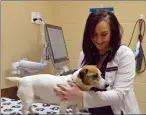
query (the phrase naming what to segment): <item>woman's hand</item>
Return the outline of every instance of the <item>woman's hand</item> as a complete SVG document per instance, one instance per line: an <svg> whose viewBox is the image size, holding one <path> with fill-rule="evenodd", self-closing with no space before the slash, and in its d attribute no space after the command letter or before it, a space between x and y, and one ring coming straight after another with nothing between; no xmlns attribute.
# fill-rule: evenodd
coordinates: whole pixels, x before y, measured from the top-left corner
<svg viewBox="0 0 146 115"><path fill-rule="evenodd" d="M77 85L72 82L68 81L68 83L70 86L71 87L67 87L63 85L58 84L57 87L59 87L54 89L54 90L57 96L63 101L76 101L80 103L82 101L83 97L83 92L79 89Z"/></svg>

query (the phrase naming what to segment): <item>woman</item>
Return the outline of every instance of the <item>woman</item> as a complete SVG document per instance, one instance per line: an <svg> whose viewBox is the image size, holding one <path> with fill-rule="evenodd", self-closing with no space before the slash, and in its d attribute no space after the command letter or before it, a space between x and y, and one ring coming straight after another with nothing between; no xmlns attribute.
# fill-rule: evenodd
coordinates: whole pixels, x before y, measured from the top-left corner
<svg viewBox="0 0 146 115"><path fill-rule="evenodd" d="M135 58L133 52L126 46L121 44L122 32L122 28L119 23L116 17L112 12L104 10L100 10L91 13L88 18L86 24L83 37L83 42L82 47L83 51L80 54L80 59L79 63L80 67L84 66L85 65L97 65L99 69L100 69L102 73L102 77L109 83L110 87L111 90L105 91L107 90L101 91L97 89L92 89L88 92L82 91L73 83L69 82L69 84L73 87L69 88L61 85L57 85L62 89L61 91L56 89L55 88L56 95L57 95L63 100L71 100L69 101L77 100L83 104L82 106L86 109L89 108L89 112L93 114L139 114L141 113L134 93L133 85L135 74Z"/></svg>

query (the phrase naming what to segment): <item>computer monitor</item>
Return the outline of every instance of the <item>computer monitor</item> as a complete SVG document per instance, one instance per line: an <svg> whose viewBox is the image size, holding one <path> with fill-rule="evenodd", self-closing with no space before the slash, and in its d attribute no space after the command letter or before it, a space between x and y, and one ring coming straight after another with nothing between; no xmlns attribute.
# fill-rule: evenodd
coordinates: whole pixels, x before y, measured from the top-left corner
<svg viewBox="0 0 146 115"><path fill-rule="evenodd" d="M69 60L66 46L64 38L64 36L63 32L62 27L61 27L54 25L49 24L45 24L45 30L46 42L49 49L48 48L49 52L49 55L53 64L55 68L59 68L68 64L69 62Z"/></svg>

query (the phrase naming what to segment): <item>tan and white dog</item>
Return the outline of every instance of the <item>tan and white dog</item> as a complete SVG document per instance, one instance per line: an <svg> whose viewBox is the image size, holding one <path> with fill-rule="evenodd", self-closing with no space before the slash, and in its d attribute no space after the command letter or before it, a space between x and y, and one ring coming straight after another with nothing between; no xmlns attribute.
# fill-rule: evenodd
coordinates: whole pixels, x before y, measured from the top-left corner
<svg viewBox="0 0 146 115"><path fill-rule="evenodd" d="M50 104L60 105L60 114L65 114L67 108L70 107L74 110L73 111L74 114L78 112L77 106L78 102L64 102L60 101L59 97L55 95L54 88L57 87L57 84L62 84L67 86L70 87L67 83L67 81L71 81L75 83L80 89L85 91L90 90L91 87L104 88L108 87L107 86L106 82L104 80L101 76L101 72L100 71L96 66L88 65L79 69L75 72L72 74L64 76L57 76L49 74L41 74L29 76L26 76L22 78L16 77L7 77L8 80L17 82L18 84L18 88L17 95L20 99L22 104L22 110L23 114L28 114L29 112L33 114L34 113L35 113L31 108L31 104L35 102L38 102Z"/></svg>

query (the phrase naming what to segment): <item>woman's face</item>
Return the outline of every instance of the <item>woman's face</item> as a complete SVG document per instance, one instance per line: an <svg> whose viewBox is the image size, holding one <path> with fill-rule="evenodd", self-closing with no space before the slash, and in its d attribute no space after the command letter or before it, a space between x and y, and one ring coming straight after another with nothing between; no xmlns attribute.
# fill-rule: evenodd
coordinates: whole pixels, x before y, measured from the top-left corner
<svg viewBox="0 0 146 115"><path fill-rule="evenodd" d="M110 39L111 33L110 35L111 31L110 33L110 28L109 24L105 21L104 20L102 21L95 26L95 30L94 33L92 40L92 41L96 47L99 51L100 52L102 53L103 51L103 53L108 50L110 46L109 45L110 40L111 38Z"/></svg>

